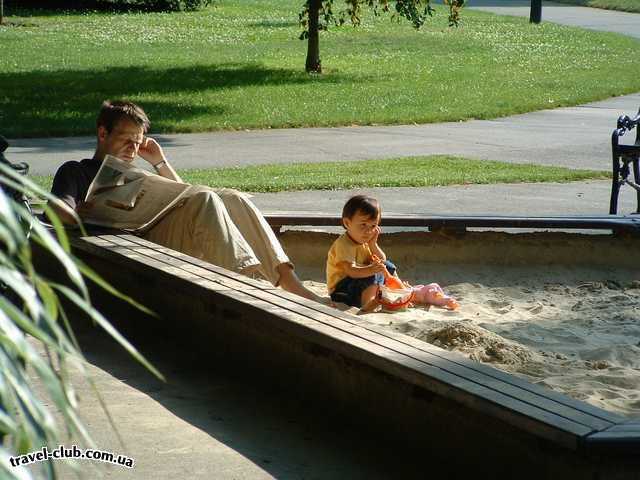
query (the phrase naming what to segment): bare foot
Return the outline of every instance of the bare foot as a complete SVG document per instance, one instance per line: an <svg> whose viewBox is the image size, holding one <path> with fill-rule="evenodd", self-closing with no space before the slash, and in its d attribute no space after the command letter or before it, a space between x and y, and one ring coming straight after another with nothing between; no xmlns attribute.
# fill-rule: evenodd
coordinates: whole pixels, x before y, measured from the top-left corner
<svg viewBox="0 0 640 480"><path fill-rule="evenodd" d="M318 302L323 304L324 305L329 306L335 308L337 308L337 305L332 301L330 297L318 296Z"/></svg>
<svg viewBox="0 0 640 480"><path fill-rule="evenodd" d="M288 264L284 263L279 265L278 266L278 271L280 275L279 280L279 286L284 290L302 297L311 300L321 303L324 303L321 297L320 297L304 286L297 276L292 266Z"/></svg>
<svg viewBox="0 0 640 480"><path fill-rule="evenodd" d="M382 307L381 306L378 301L374 298L361 307L360 312L359 310L358 314L373 313L378 309Z"/></svg>

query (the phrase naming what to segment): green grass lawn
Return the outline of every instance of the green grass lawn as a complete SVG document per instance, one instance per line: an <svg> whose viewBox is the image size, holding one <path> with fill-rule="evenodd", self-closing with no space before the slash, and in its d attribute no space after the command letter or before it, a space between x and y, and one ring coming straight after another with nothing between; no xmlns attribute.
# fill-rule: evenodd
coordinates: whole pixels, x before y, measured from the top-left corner
<svg viewBox="0 0 640 480"><path fill-rule="evenodd" d="M556 2L571 4L611 10L616 10L630 12L640 13L640 0L552 0Z"/></svg>
<svg viewBox="0 0 640 480"><path fill-rule="evenodd" d="M532 182L562 182L610 178L610 173L602 171L578 170L556 167L474 160L450 156L437 155L424 157L409 157L394 159L336 162L283 164L228 168L179 170L184 182L215 187L227 187L249 192L267 192L342 189L378 187L427 187L452 185ZM32 176L34 180L46 190L50 190L52 176Z"/></svg>
<svg viewBox="0 0 640 480"><path fill-rule="evenodd" d="M187 132L227 129L330 125L416 123L486 118L575 104L640 90L640 41L620 36L545 23L533 26L526 18L506 17L466 10L460 28L448 28L443 6L421 31L414 31L407 21L393 22L386 15L376 18L368 13L359 28L345 26L320 34L324 75L307 75L304 70L306 43L297 39L300 30L296 20L301 0L225 0L216 7L193 13L115 14L89 13L13 15L13 1L6 5L10 25L0 27L0 133L12 137L93 134L96 113L103 99L124 97L140 103L150 113L153 132Z"/></svg>

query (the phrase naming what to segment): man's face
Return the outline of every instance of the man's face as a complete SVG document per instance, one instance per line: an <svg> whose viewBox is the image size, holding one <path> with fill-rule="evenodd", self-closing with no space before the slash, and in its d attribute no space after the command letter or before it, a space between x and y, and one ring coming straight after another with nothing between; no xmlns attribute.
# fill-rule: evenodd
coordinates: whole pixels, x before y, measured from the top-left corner
<svg viewBox="0 0 640 480"><path fill-rule="evenodd" d="M131 163L136 157L144 138L144 129L129 119L122 119L116 123L113 129L109 133L103 125L98 128L98 142L102 150L105 154L109 154Z"/></svg>

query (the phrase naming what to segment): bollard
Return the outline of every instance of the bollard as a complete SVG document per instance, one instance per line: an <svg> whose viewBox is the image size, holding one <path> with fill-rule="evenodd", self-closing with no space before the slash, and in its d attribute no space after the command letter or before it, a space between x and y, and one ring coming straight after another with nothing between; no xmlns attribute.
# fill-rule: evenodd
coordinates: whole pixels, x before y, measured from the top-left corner
<svg viewBox="0 0 640 480"><path fill-rule="evenodd" d="M538 24L541 22L542 8L542 0L531 0L530 17L530 23L534 23Z"/></svg>

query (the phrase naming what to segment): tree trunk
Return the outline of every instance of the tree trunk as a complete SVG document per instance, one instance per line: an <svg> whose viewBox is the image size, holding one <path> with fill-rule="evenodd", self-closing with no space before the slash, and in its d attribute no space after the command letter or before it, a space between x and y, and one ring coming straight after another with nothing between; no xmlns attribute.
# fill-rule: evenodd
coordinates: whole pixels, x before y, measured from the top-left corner
<svg viewBox="0 0 640 480"><path fill-rule="evenodd" d="M321 73L321 65L319 49L319 12L322 4L322 0L309 0L309 30L307 55L305 68L306 72Z"/></svg>

